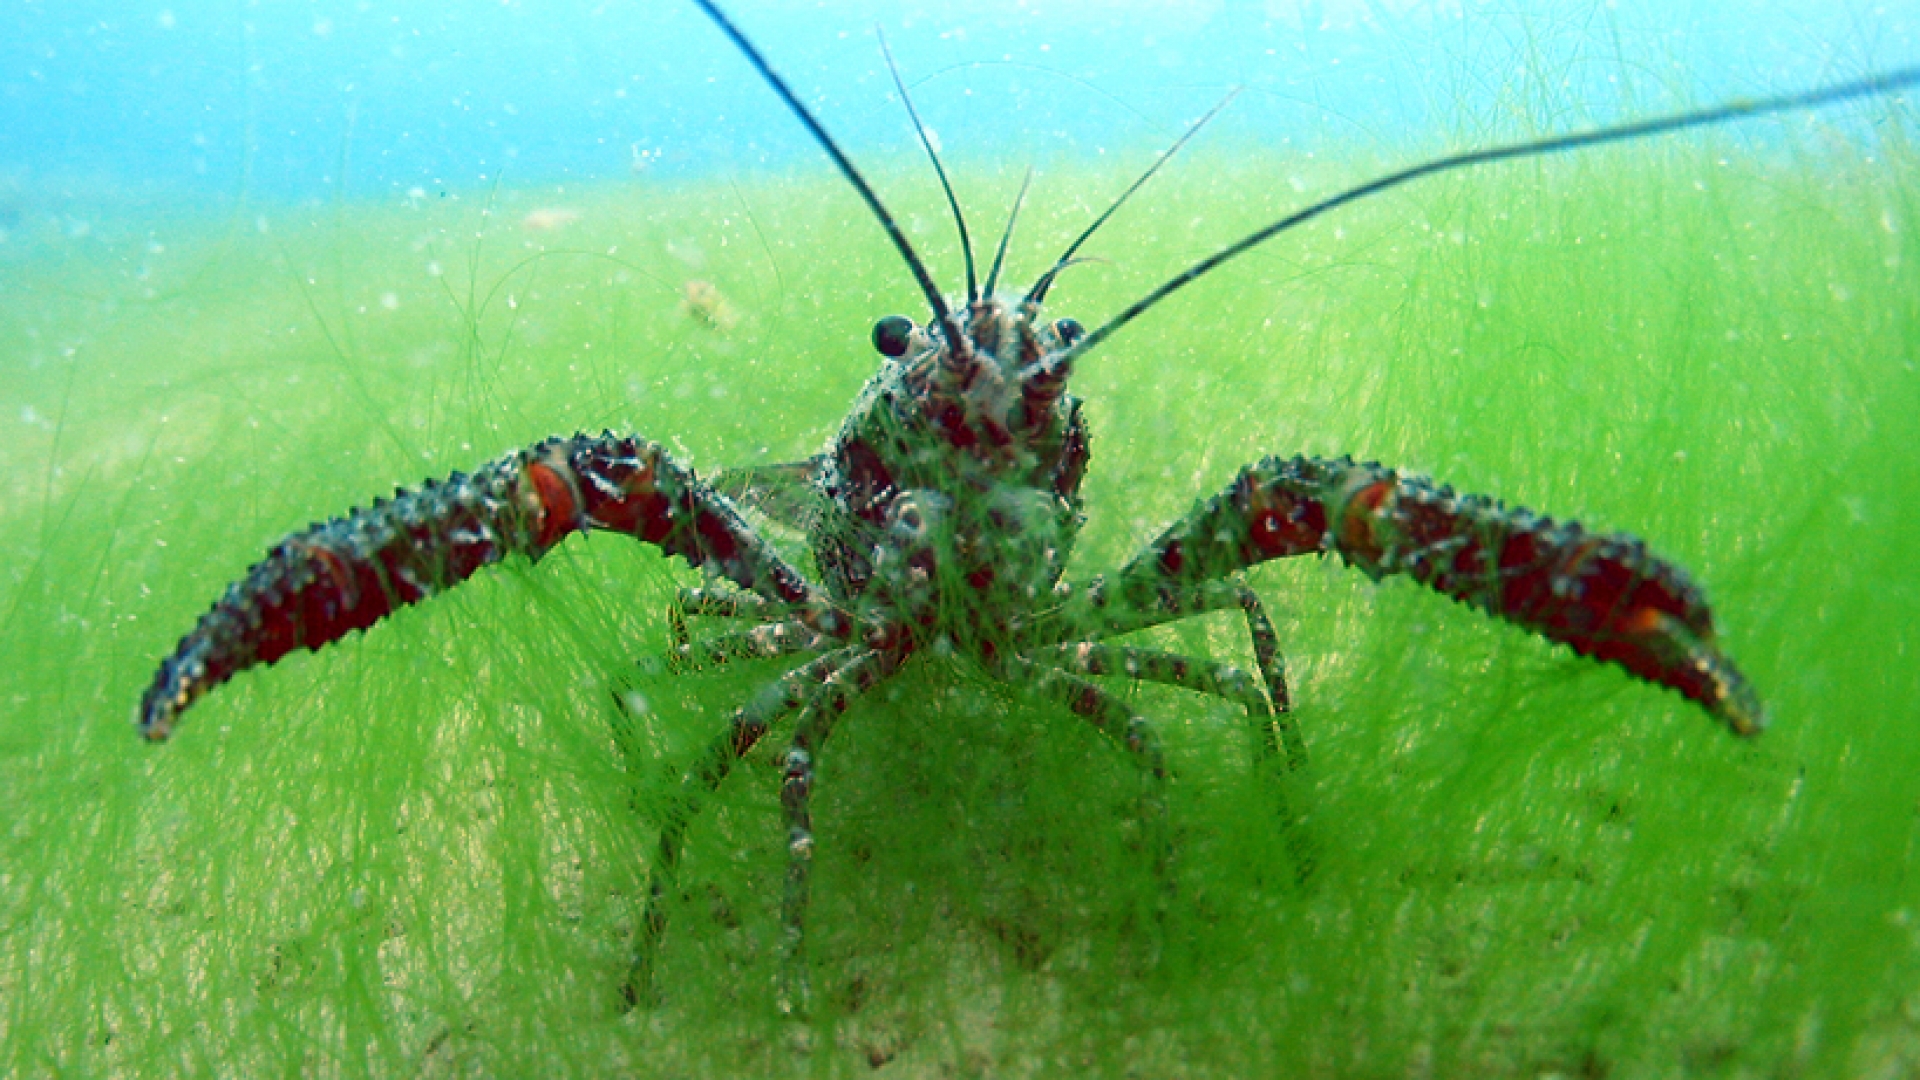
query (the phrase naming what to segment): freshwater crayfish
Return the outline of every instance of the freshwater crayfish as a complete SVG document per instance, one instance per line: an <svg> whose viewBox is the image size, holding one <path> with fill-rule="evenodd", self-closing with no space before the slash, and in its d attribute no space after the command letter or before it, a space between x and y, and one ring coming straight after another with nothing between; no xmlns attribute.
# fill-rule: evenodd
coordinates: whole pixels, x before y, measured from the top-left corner
<svg viewBox="0 0 1920 1080"><path fill-rule="evenodd" d="M1689 698L1739 736L1764 727L1759 697L1718 644L1706 599L1681 570L1628 536L1604 536L1367 462L1299 456L1252 464L1113 573L1069 583L1067 562L1079 530L1090 433L1067 384L1079 360L1168 295L1280 232L1367 196L1434 173L1878 95L1920 82L1912 69L1817 90L1437 158L1338 193L1241 239L1159 287L1095 329L1041 315L1049 291L1084 243L1201 125L1195 124L1022 294L996 291L1019 200L983 285L976 282L969 247L965 297L950 303L860 173L757 50L710 0L697 0L810 131L887 232L928 303L929 319L881 318L872 339L884 361L825 450L801 463L722 472L709 484L648 440L614 433L558 437L288 536L217 601L161 665L137 712L141 732L161 741L198 698L244 669L338 640L516 553L535 562L575 531L624 532L707 572L709 585L685 590L673 616L676 660L812 655L750 698L686 774L680 800L663 827L629 997L650 996L652 958L667 925L663 900L695 806L777 722L795 715L782 786L790 859L783 913L790 956L800 958L815 838L811 810L815 761L841 712L925 649L963 652L999 678L1033 688L1093 724L1138 763L1154 814L1167 772L1152 723L1090 680L1117 675L1215 695L1247 708L1266 754L1294 770L1306 765L1306 744L1294 721L1277 636L1258 595L1237 575L1258 562L1331 553L1375 579L1397 574ZM1220 610L1242 613L1258 671L1111 641L1136 630ZM811 577L782 556L748 523L743 506L806 534L816 573ZM747 621L752 626L695 642L685 616Z"/></svg>

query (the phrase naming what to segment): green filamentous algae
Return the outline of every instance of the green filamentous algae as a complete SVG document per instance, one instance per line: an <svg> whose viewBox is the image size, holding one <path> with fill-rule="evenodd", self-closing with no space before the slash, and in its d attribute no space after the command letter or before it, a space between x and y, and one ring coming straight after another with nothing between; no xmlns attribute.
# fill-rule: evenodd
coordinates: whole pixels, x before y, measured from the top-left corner
<svg viewBox="0 0 1920 1080"><path fill-rule="evenodd" d="M286 531L551 434L614 428L658 440L700 471L814 453L874 367L873 320L924 307L885 240L835 178L460 192L456 198L243 211L203 222L163 208L97 213L86 232L26 214L0 246L1 309L0 728L0 1070L12 1074L842 1075L882 1063L896 1075L1901 1075L1920 1067L1920 887L1912 881L1920 586L1908 555L1920 527L1920 253L1909 147L1760 149L1714 135L1450 177L1355 207L1219 271L1125 330L1075 376L1094 434L1078 575L1112 568L1244 464L1271 453L1356 454L1652 542L1708 588L1729 646L1769 702L1774 727L1740 744L1687 703L1402 582L1379 585L1315 559L1265 566L1250 578L1274 611L1313 768L1293 802L1320 844L1313 875L1298 881L1237 708L1162 687L1114 687L1164 725L1178 890L1159 887L1137 822L1134 766L1070 713L930 657L846 715L820 765L810 946L816 1013L800 1027L775 1014L783 867L777 732L726 785L691 830L651 1014L618 1007L661 817L684 769L777 664L667 674L666 605L697 576L622 538L571 539L535 568L515 561L342 645L245 674L200 704L184 737L156 752L126 722L156 662L216 594ZM1048 299L1090 326L1200 256L1379 162L1200 153L1167 171ZM1044 170L1009 255L1014 281L1029 282L1129 177L1131 166ZM941 203L921 171L894 164L876 174L946 285L959 274ZM1141 640L1248 664L1243 625L1224 615ZM969 205L1005 207L1021 177L1016 165L962 174Z"/></svg>

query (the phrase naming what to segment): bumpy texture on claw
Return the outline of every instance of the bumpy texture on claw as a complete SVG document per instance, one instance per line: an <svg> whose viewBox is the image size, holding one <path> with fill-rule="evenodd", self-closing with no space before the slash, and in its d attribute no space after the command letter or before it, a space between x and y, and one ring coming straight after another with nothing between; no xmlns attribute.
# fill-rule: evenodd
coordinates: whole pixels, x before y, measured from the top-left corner
<svg viewBox="0 0 1920 1080"><path fill-rule="evenodd" d="M1570 646L1579 654L1619 665L1643 680L1676 690L1701 705L1738 735L1756 735L1766 722L1758 696L1718 645L1706 598L1678 567L1652 555L1642 541L1628 536L1603 536L1480 496L1468 495L1370 463L1297 456L1289 460L1270 458L1242 471L1222 494L1204 502L1119 573L1122 593L1149 590L1166 581L1215 577L1270 559L1331 551L1375 579L1402 573L1456 600Z"/></svg>
<svg viewBox="0 0 1920 1080"><path fill-rule="evenodd" d="M608 434L550 439L490 462L470 476L456 474L288 536L219 599L161 665L139 706L135 721L148 739L164 740L185 708L242 669L272 662L299 648L316 650L405 606L420 601L517 552L536 561L573 531L597 529L627 533L697 565L710 564L721 574L772 599L796 603L815 600L799 573L768 551L729 504L646 440Z"/></svg>

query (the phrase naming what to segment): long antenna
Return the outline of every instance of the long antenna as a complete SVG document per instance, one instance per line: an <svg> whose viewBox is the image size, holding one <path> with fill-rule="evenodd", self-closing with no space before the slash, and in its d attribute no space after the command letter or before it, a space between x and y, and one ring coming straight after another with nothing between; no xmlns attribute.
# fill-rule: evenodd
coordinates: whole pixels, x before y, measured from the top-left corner
<svg viewBox="0 0 1920 1080"><path fill-rule="evenodd" d="M1210 110L1195 122L1169 147L1158 157L1148 169L1072 242L1051 268L1040 277L1029 291L1025 301L1030 304L1042 304L1057 275L1072 262L1079 248L1138 190L1195 135L1240 93L1240 88L1235 88Z"/></svg>
<svg viewBox="0 0 1920 1080"><path fill-rule="evenodd" d="M1129 322L1192 281L1275 236L1341 206L1426 176L1495 162L1550 154L1783 112L1817 108L1920 85L1920 65L1848 82L1767 98L1733 100L1719 106L1574 133L1445 156L1376 178L1313 204L1243 238L1193 266L1142 297L1066 351L1030 366L1029 370L1065 368Z"/></svg>
<svg viewBox="0 0 1920 1080"><path fill-rule="evenodd" d="M711 0L693 0L746 56L752 65L809 131L860 195L892 241L919 284L937 322L946 327L949 347L963 350L965 339L937 287L898 224L845 154L760 52Z"/></svg>
<svg viewBox="0 0 1920 1080"><path fill-rule="evenodd" d="M968 304L972 306L979 298L977 287L973 252L964 218L944 168L936 152L926 127L919 117L881 30L876 25L876 35L891 76L921 142L935 170L958 228L965 264Z"/></svg>

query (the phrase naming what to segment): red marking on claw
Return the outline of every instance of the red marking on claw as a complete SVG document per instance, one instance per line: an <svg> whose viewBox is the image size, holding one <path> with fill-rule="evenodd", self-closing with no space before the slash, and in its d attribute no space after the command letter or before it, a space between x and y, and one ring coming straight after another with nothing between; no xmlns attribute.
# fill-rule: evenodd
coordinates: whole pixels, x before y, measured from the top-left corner
<svg viewBox="0 0 1920 1080"><path fill-rule="evenodd" d="M1451 580L1444 586L1449 592L1458 587L1454 582L1469 582L1477 580L1486 573L1485 562L1486 550L1477 539L1471 539L1456 553L1451 564Z"/></svg>
<svg viewBox="0 0 1920 1080"><path fill-rule="evenodd" d="M1325 505L1317 500L1264 485L1249 485L1244 491L1250 518L1248 538L1262 558L1277 558L1320 550L1327 528Z"/></svg>
<svg viewBox="0 0 1920 1080"><path fill-rule="evenodd" d="M1501 548L1497 569L1503 583L1500 600L1500 610L1509 616L1537 619L1538 614L1551 602L1551 564L1541 557L1539 544L1532 532L1520 531L1509 536Z"/></svg>
<svg viewBox="0 0 1920 1080"><path fill-rule="evenodd" d="M1620 622L1622 632L1631 635L1640 636L1649 635L1657 632L1665 625L1666 615L1656 608L1648 606L1636 609L1625 616Z"/></svg>
<svg viewBox="0 0 1920 1080"><path fill-rule="evenodd" d="M738 557L738 546L726 523L712 513L700 512L695 519L695 529L699 536L703 552L710 557L725 563Z"/></svg>
<svg viewBox="0 0 1920 1080"><path fill-rule="evenodd" d="M579 514L570 485L552 468L540 462L534 462L527 467L527 475L531 480L540 505L540 514L535 544L536 550L546 551L574 529Z"/></svg>
<svg viewBox="0 0 1920 1080"><path fill-rule="evenodd" d="M1185 564L1185 557L1184 546L1178 541L1173 541L1165 546L1160 553L1158 562L1161 569L1166 575L1178 575Z"/></svg>
<svg viewBox="0 0 1920 1080"><path fill-rule="evenodd" d="M1381 507L1391 496L1396 482L1390 479L1377 481L1354 493L1344 508L1340 525L1340 543L1344 550L1370 564L1377 564L1385 552L1374 531L1374 522Z"/></svg>
<svg viewBox="0 0 1920 1080"><path fill-rule="evenodd" d="M606 528L614 531L630 533L648 542L657 543L671 531L671 523L668 499L656 491L648 490L630 494L624 498L608 501L595 508L594 516Z"/></svg>
<svg viewBox="0 0 1920 1080"><path fill-rule="evenodd" d="M604 470L598 475L617 486L621 496L601 499L589 488L587 511L604 529L628 533L648 542L658 543L671 532L673 523L670 500L657 489L653 467L642 461L628 476L617 477Z"/></svg>

